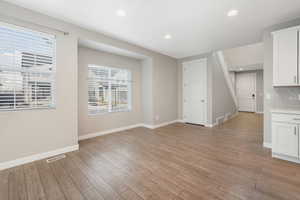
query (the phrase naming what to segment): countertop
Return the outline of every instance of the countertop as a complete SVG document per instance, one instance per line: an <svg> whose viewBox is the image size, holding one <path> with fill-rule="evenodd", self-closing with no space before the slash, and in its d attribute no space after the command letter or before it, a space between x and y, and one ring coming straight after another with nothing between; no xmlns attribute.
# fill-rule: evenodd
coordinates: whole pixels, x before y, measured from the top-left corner
<svg viewBox="0 0 300 200"><path fill-rule="evenodd" d="M299 114L300 116L300 109L271 109L271 113L275 113L290 114Z"/></svg>

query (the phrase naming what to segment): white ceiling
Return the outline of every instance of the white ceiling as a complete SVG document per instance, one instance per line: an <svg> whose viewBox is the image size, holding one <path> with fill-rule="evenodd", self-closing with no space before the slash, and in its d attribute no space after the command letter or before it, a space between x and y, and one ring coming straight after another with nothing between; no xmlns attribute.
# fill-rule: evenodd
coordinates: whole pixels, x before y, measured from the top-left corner
<svg viewBox="0 0 300 200"><path fill-rule="evenodd" d="M207 52L213 50L217 50L259 42L262 38L262 32L264 28L272 25L299 17L300 5L300 0L6 0L8 2L40 12L75 24L90 29L154 50L173 57L180 58ZM235 9L239 10L239 15L231 18L227 17L227 12L231 9ZM123 9L127 12L127 17L119 17L115 15L117 9ZM172 34L172 39L166 40L162 37L166 34Z"/></svg>
<svg viewBox="0 0 300 200"><path fill-rule="evenodd" d="M140 60L143 60L148 58L150 58L142 54L140 54L130 51L116 47L109 45L108 45L85 39L79 39L79 46L81 47L85 47L96 50L110 53L115 54L132 58Z"/></svg>

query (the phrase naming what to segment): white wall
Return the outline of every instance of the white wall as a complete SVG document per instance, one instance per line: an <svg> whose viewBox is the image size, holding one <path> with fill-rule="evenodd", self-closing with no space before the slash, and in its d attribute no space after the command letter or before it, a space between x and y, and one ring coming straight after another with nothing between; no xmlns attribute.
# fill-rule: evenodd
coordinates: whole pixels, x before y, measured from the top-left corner
<svg viewBox="0 0 300 200"><path fill-rule="evenodd" d="M30 110L7 112L0 112L0 163L6 161L13 160L18 158L35 154L54 150L78 144L77 123L77 74L77 39L72 35L66 36L59 34L57 36L57 54L56 77L56 109Z"/></svg>
<svg viewBox="0 0 300 200"><path fill-rule="evenodd" d="M80 47L78 54L78 64L79 69L78 72L78 87L79 91L78 96L79 96L78 105L78 114L79 136L86 135L84 134L94 133L107 130L138 124L143 122L142 117L142 98L141 91L142 75L141 73L142 69L142 65L140 60L112 54L94 50L87 48ZM88 103L88 64L93 64L101 66L106 66L120 68L124 68L130 70L132 74L132 110L127 112L106 113L104 114L89 115L87 107Z"/></svg>
<svg viewBox="0 0 300 200"><path fill-rule="evenodd" d="M264 57L263 47L263 43L256 43L250 45L238 47L237 48L227 49L223 51L225 59L228 65L230 71L231 70L236 70L240 68L240 67L244 68L248 70L255 70L263 67Z"/></svg>
<svg viewBox="0 0 300 200"><path fill-rule="evenodd" d="M11 160L52 150L77 144L78 134L77 126L78 98L77 90L78 90L77 73L77 53L78 39L80 38L112 46L132 52L144 55L152 60L152 77L150 74L153 84L153 98L149 101L153 107L152 119L159 115L159 120L153 120L153 125L177 119L177 63L176 59L163 55L147 49L88 30L36 12L1 1L0 2L0 20L6 22L20 25L45 32L53 32L53 29L58 29L71 33L65 36L60 33L58 37L57 58L57 109L53 110L48 110L16 112L0 112L0 162ZM45 26L52 27L47 29Z"/></svg>
<svg viewBox="0 0 300 200"><path fill-rule="evenodd" d="M263 113L264 95L264 87L263 74L263 70L257 70L256 73L256 112L261 113Z"/></svg>

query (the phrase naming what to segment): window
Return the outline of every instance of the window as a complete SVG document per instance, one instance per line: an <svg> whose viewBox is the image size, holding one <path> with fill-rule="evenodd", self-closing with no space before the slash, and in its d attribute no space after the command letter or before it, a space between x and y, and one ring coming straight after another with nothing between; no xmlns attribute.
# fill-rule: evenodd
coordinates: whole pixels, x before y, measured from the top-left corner
<svg viewBox="0 0 300 200"><path fill-rule="evenodd" d="M32 109L45 108L54 107L54 91L55 69L55 36L33 31L26 29L2 23L0 23L0 111L7 110Z"/></svg>
<svg viewBox="0 0 300 200"><path fill-rule="evenodd" d="M126 111L131 110L131 74L129 70L123 69L114 68L102 66L89 65L88 70L88 108L89 114L94 114L112 112Z"/></svg>

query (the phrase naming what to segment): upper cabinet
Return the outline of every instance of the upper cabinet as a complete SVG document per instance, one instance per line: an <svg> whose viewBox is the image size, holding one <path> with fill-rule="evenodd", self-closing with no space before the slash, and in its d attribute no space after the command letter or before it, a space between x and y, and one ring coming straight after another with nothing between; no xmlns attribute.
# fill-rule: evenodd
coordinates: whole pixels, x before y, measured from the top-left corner
<svg viewBox="0 0 300 200"><path fill-rule="evenodd" d="M277 87L282 86L300 86L299 78L299 33L300 27L293 27L286 29L277 31L272 33L273 35L273 86Z"/></svg>

